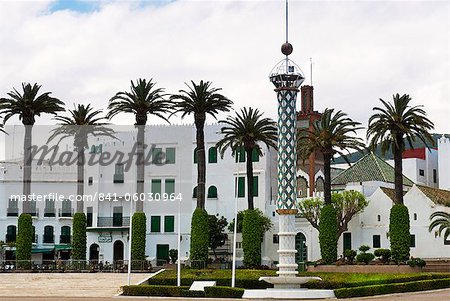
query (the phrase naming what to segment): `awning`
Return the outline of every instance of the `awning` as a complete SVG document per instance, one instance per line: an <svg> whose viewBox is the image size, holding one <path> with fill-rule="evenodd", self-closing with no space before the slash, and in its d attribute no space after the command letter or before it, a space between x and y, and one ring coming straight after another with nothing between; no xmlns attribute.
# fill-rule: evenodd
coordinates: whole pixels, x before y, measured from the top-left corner
<svg viewBox="0 0 450 301"><path fill-rule="evenodd" d="M72 249L72 246L69 244L60 244L58 245L59 244L55 245L55 251L70 250Z"/></svg>
<svg viewBox="0 0 450 301"><path fill-rule="evenodd" d="M51 254L54 250L53 246L52 248L35 248L31 250L31 253L34 254L40 253L45 254Z"/></svg>

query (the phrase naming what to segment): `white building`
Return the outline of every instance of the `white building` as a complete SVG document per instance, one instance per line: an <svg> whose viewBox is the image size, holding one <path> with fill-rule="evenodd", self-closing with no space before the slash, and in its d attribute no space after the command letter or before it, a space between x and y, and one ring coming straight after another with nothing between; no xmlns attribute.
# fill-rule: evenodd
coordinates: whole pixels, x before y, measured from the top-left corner
<svg viewBox="0 0 450 301"><path fill-rule="evenodd" d="M154 162L145 169L145 193L147 197L143 207L147 217L146 254L154 265L167 258L169 249L177 249L177 229L180 222L181 234L181 260L189 259L190 225L192 213L196 207L195 188L197 180L197 169L194 155L195 143L195 129L192 125L146 126L147 154L165 153L165 165ZM136 191L136 165L119 164L115 161L109 164L87 164L85 171L85 193L87 197L84 206L88 221L87 259L113 262L128 258L130 213L130 199ZM354 217L349 225L349 230L339 239L339 254L346 248L356 249L364 243L374 248L390 248L387 233L394 184L393 167L377 156L369 154L344 171L337 171L333 176L333 190L353 189L363 192L370 202L364 212ZM76 195L76 167L50 166L44 162L42 166L33 165L32 193L39 195L59 194L63 196L64 202L37 201L33 219L36 237L33 247L33 259L69 258L70 240L73 213L76 203L68 201L70 195ZM237 194L238 210L247 209L245 162L236 162L229 149L222 159L214 147L220 138L220 125L207 125L205 129L206 166L207 170L206 188L207 192L206 207L209 214L217 214L225 216L229 222L233 220L235 196ZM449 191L419 186L414 186L414 182L422 183L419 177L413 178L405 177L405 202L411 215L411 232L414 236L415 245L411 249L411 255L424 258L449 257L450 246L427 229L431 212L449 210ZM278 260L278 216L276 212L276 151L263 147L263 156L254 158L255 193L255 207L260 209L273 220L274 228L264 236L262 248L262 264L270 265ZM0 203L0 240L11 240L16 232L17 217L22 211L21 205L9 200L12 195L22 193L22 178L21 161L0 162L0 195L4 201ZM97 160L107 154L128 153L135 143L136 131L128 129L117 133L117 139L95 138L90 142L91 148L85 154ZM310 261L320 259L318 232L307 220L299 216L296 220L298 261ZM432 151L427 159L439 156L439 176L441 187L450 187L448 171L440 166L449 163L449 153L441 160L441 149L449 151L448 140L443 139L439 144L438 155ZM303 171L298 170L298 196L306 196L309 190L307 176ZM323 173L319 170L315 176L315 196L322 196L323 186ZM180 196L181 202L160 199L163 194ZM242 262L241 236L238 234L238 262ZM416 169L422 164L419 158L411 158ZM231 246L228 242L222 253L231 252ZM426 169L426 175L437 166L430 164ZM13 255L13 249L7 255L10 259Z"/></svg>

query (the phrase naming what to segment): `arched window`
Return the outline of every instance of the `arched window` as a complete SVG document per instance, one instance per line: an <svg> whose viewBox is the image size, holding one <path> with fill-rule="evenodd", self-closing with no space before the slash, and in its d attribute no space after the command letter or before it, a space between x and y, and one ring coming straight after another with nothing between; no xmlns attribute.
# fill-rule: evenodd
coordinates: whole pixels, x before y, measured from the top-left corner
<svg viewBox="0 0 450 301"><path fill-rule="evenodd" d="M54 243L54 230L53 226L48 225L44 227L44 236L43 243Z"/></svg>
<svg viewBox="0 0 450 301"><path fill-rule="evenodd" d="M92 145L90 149L90 153L95 153L96 152L96 148L95 145Z"/></svg>
<svg viewBox="0 0 450 301"><path fill-rule="evenodd" d="M217 163L217 148L215 147L210 147L208 151L208 163Z"/></svg>
<svg viewBox="0 0 450 301"><path fill-rule="evenodd" d="M315 190L317 192L324 192L324 179L322 177L318 177L316 181Z"/></svg>
<svg viewBox="0 0 450 301"><path fill-rule="evenodd" d="M215 198L219 197L216 195L218 195L217 191L217 187L212 185L208 188L207 197L210 198Z"/></svg>
<svg viewBox="0 0 450 301"><path fill-rule="evenodd" d="M66 243L70 243L71 241L71 230L70 226L62 226L61 228L60 243L62 244Z"/></svg>
<svg viewBox="0 0 450 301"><path fill-rule="evenodd" d="M307 197L307 186L308 188L307 180L303 177L297 177L297 197Z"/></svg>
<svg viewBox="0 0 450 301"><path fill-rule="evenodd" d="M16 231L17 229L15 225L10 225L8 226L7 226L6 243L11 242L15 242L16 240Z"/></svg>
<svg viewBox="0 0 450 301"><path fill-rule="evenodd" d="M197 186L193 188L193 191L192 198L197 198Z"/></svg>

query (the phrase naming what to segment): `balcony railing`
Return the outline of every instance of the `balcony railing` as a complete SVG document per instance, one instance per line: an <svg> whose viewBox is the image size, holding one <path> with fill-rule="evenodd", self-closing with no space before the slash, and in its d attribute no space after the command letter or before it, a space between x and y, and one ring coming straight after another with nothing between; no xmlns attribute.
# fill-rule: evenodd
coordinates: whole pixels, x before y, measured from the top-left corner
<svg viewBox="0 0 450 301"><path fill-rule="evenodd" d="M67 244L71 243L71 235L60 235L60 244Z"/></svg>
<svg viewBox="0 0 450 301"><path fill-rule="evenodd" d="M7 208L7 216L13 216L17 217L19 213L19 208L14 208L15 207L11 208Z"/></svg>
<svg viewBox="0 0 450 301"><path fill-rule="evenodd" d="M54 235L48 235L44 234L43 237L43 243L54 243Z"/></svg>
<svg viewBox="0 0 450 301"><path fill-rule="evenodd" d="M97 222L97 227L129 227L130 223L130 217L126 216L127 217L122 216L120 217L98 217Z"/></svg>
<svg viewBox="0 0 450 301"><path fill-rule="evenodd" d="M72 207L69 211L69 209L64 209L60 208L58 211L58 216L61 217L73 217L74 211L74 210Z"/></svg>
<svg viewBox="0 0 450 301"><path fill-rule="evenodd" d="M33 242L31 242L37 244L38 242L38 236L36 233L33 238Z"/></svg>
<svg viewBox="0 0 450 301"><path fill-rule="evenodd" d="M56 213L55 208L45 208L44 211L44 217L55 217L56 215Z"/></svg>

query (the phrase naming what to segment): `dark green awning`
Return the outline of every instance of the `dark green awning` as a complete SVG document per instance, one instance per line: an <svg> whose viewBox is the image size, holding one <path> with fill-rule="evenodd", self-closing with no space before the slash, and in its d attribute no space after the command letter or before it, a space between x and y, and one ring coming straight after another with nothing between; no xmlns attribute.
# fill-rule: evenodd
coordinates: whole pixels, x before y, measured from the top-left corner
<svg viewBox="0 0 450 301"><path fill-rule="evenodd" d="M55 251L67 250L71 250L72 248L73 247L69 244L58 244L60 245L55 245Z"/></svg>
<svg viewBox="0 0 450 301"><path fill-rule="evenodd" d="M56 248L51 247L53 248L35 248L31 250L31 253L34 254L42 253L43 254L51 254L54 250Z"/></svg>

